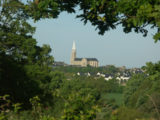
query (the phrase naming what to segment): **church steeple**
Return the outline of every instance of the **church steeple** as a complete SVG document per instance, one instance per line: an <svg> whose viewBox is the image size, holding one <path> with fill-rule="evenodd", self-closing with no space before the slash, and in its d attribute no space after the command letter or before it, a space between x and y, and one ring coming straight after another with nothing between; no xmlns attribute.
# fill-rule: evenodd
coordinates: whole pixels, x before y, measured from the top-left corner
<svg viewBox="0 0 160 120"><path fill-rule="evenodd" d="M76 50L75 40L74 42L73 40L73 43L72 50Z"/></svg>
<svg viewBox="0 0 160 120"><path fill-rule="evenodd" d="M71 64L72 65L73 65L76 57L76 48L75 41L73 41L72 51L71 56L71 62L70 60Z"/></svg>

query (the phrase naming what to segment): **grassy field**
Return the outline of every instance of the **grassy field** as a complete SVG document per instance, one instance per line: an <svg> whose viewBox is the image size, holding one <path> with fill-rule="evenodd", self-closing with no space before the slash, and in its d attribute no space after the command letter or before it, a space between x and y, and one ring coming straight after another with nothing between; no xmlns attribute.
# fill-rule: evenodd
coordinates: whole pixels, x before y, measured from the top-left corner
<svg viewBox="0 0 160 120"><path fill-rule="evenodd" d="M107 93L102 95L103 99L110 100L115 100L116 104L119 106L123 104L123 94L121 93Z"/></svg>

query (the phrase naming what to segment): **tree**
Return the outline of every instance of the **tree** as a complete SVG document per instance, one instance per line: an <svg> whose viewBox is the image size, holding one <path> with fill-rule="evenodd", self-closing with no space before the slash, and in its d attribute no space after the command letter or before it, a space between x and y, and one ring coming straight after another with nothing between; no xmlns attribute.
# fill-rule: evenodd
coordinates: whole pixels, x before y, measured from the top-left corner
<svg viewBox="0 0 160 120"><path fill-rule="evenodd" d="M137 102L138 97L134 95L137 90L144 80L145 78L145 76L140 74L138 75L134 75L127 83L126 88L125 86L124 97L124 101L126 105L129 105L133 107L135 104L134 104L136 100Z"/></svg>
<svg viewBox="0 0 160 120"><path fill-rule="evenodd" d="M9 56L11 56L15 59L13 60L24 62L28 60L26 59L32 59L35 53L36 40L32 38L32 34L35 32L35 28L33 27L28 23L27 22L28 17L27 16L23 11L23 4L19 2L14 0L15 1L5 1L5 3L1 5L0 14L0 53ZM20 7L15 7L15 6L19 6Z"/></svg>
<svg viewBox="0 0 160 120"><path fill-rule="evenodd" d="M160 67L160 62L158 62L154 64L150 62L149 64L148 62L144 68L144 69L146 73L145 75L137 75L133 77L132 77L130 81L129 80L125 89L124 97L125 101L124 101L127 106L135 109L139 110L144 113L149 117L150 117L158 119L160 118L160 112L159 114L160 108L160 93L159 95L160 87Z"/></svg>
<svg viewBox="0 0 160 120"><path fill-rule="evenodd" d="M92 95L84 93L81 90L80 92L76 93L78 92L74 93L74 92L69 95L67 101L66 99L64 111L62 118L64 120L94 120L92 119L96 118L96 114L99 110L97 105L94 104L96 104L95 99Z"/></svg>
<svg viewBox="0 0 160 120"><path fill-rule="evenodd" d="M43 45L42 47L38 46L37 47L36 41L32 36L35 31L35 28L30 25L27 21L29 18L25 11L24 12L25 5L21 2L18 0L3 0L5 1L0 1L1 2L0 9L0 84L0 94L2 95L6 94L10 94L11 97L13 102L17 102L24 103L24 106L27 107L29 106L29 98L34 97L32 96L39 95L43 100L47 96L52 94L51 92L45 91L45 86L51 82L54 76L55 75L50 75L51 70L51 66L53 62L53 57L48 54L51 52L51 48L47 45Z"/></svg>
<svg viewBox="0 0 160 120"><path fill-rule="evenodd" d="M117 25L121 24L123 26L123 30L126 34L127 33L131 32L133 30L137 33L142 33L144 37L145 36L147 35L148 31L148 27L156 29L157 31L154 36L155 42L157 42L160 38L160 1L158 0L105 0L71 0L73 1L67 0L34 0L32 1L28 2L27 9L28 13L33 19L38 20L42 18L57 18L60 13L64 11L67 11L68 13L72 13L76 12L77 6L82 13L77 16L79 18L86 24L89 20L93 26L96 26L96 29L99 29L99 34L104 34L104 32L111 29L115 29Z"/></svg>

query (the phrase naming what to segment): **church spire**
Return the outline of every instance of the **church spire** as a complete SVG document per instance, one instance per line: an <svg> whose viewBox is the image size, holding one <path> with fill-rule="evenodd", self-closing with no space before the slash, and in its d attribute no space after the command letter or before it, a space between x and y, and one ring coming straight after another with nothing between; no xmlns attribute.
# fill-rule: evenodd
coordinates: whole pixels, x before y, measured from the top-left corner
<svg viewBox="0 0 160 120"><path fill-rule="evenodd" d="M71 65L74 65L76 56L76 50L75 41L73 41L72 51L71 56Z"/></svg>
<svg viewBox="0 0 160 120"><path fill-rule="evenodd" d="M75 50L76 50L75 40L74 42L73 40L73 44L72 49Z"/></svg>

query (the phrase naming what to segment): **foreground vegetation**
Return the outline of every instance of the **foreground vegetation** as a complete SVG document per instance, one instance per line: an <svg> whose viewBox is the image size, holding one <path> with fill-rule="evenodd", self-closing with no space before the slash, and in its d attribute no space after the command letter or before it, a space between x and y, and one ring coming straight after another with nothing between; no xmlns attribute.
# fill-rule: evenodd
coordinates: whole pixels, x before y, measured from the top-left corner
<svg viewBox="0 0 160 120"><path fill-rule="evenodd" d="M51 11L55 13L59 9L56 7L60 7L59 11L56 16L62 11L66 10L72 12L72 9L77 1L60 3L54 2L51 0L40 1L42 0L36 0L29 6L18 0L2 0L0 6L0 97L0 120L78 120L94 120L92 119L102 120L106 119L111 120L147 120L151 119L160 120L160 62L156 63L148 63L143 68L145 72L144 74L139 74L133 75L131 79L127 82L126 86L122 86L114 79L106 81L102 78L95 79L94 77L74 76L69 74L71 79L68 80L63 72L59 71L53 71L52 65L54 61L53 56L50 56L51 49L48 45L38 46L35 39L32 37L35 31L35 29L26 21L32 16L38 19L41 17L49 17L50 14L47 15L48 3L51 7L55 6L57 9L51 9ZM157 19L151 19L151 22L155 27L159 25L158 23L158 15L155 14L152 16L144 16L144 18L157 18ZM126 31L136 27L137 22L137 18L133 25L127 27ZM144 3L150 7L150 1L142 3L142 9L140 6L139 12L143 11ZM155 36L155 40L159 40L159 30ZM158 7L153 7L153 13L154 12L159 11ZM159 1L155 1L153 4L158 6ZM83 6L83 1L82 2L81 7L88 8L88 6ZM84 5L88 5L91 1L84 4ZM152 8L148 13L147 15L152 11ZM94 13L92 10L90 14ZM133 13L132 10L129 14ZM122 23L125 24L126 20ZM121 1L125 3L125 0ZM96 7L100 1L98 1ZM144 19L143 23L146 23Z"/></svg>
<svg viewBox="0 0 160 120"><path fill-rule="evenodd" d="M19 91L14 91L18 93L16 94L8 96L1 96L1 104L0 108L1 110L0 119L3 120L7 119L12 120L29 120L27 119L36 120L57 120L61 119L68 120L94 120L92 119L102 120L106 119L113 120L133 120L137 119L144 120L153 119L158 120L160 116L159 117L160 105L160 71L160 62L154 64L149 62L144 68L145 70L145 74L136 74L127 82L126 86L121 86L118 81L113 79L106 82L103 78L96 79L92 77L77 76L73 76L71 80L67 80L63 74L63 73L57 71L51 72L48 75L52 74L51 80L46 82L39 82L35 88L41 90L41 94L36 94L29 98L32 93L19 96ZM22 84L21 87L26 86L31 89L32 86L29 84ZM25 97L25 100L20 99L15 99L13 98ZM21 89L21 92L27 91L25 89ZM9 89L2 86L1 88L5 89Z"/></svg>

